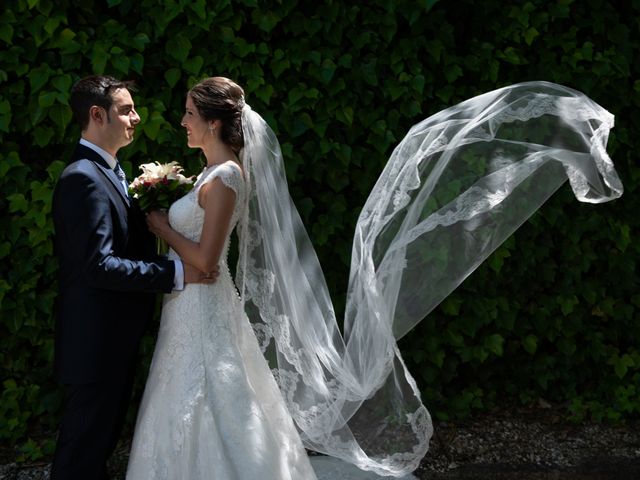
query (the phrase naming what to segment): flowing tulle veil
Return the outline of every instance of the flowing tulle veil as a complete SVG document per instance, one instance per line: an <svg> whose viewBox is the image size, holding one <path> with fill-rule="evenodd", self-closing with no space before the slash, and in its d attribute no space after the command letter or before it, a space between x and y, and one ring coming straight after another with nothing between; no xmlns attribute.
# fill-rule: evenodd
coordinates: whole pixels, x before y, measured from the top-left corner
<svg viewBox="0 0 640 480"><path fill-rule="evenodd" d="M282 156L276 136L263 119L246 104L242 112L245 147L241 153L248 186L244 216L238 225L240 252L236 279L245 308L306 447L346 461L381 475L401 476L415 469L428 449L433 426L428 412L421 402L419 390L403 362L395 341L404 335L456 288L477 266L552 195L567 179L579 201L597 203L620 197L623 188L605 149L614 116L578 91L546 82L526 82L486 93L438 113L415 125L393 152L361 212L355 230L343 335L340 330L318 259L288 191Z"/></svg>

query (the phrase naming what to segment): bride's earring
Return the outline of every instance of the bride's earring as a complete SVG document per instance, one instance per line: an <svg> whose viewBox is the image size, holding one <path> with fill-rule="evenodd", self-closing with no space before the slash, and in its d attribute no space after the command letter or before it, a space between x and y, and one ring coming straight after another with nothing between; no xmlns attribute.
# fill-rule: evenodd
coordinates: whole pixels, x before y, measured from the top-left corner
<svg viewBox="0 0 640 480"><path fill-rule="evenodd" d="M216 131L215 127L211 124L209 126L209 131L210 133L215 135L215 131Z"/></svg>

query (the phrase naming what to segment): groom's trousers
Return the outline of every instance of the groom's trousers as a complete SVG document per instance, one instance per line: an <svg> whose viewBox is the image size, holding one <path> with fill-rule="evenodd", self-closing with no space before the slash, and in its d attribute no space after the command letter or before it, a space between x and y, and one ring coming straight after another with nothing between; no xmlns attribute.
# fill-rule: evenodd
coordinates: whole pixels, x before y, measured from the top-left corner
<svg viewBox="0 0 640 480"><path fill-rule="evenodd" d="M65 385L65 406L60 428L58 441L51 472L51 480L108 480L106 462L115 449L125 418L131 394L133 374L112 378L106 381L84 385Z"/></svg>

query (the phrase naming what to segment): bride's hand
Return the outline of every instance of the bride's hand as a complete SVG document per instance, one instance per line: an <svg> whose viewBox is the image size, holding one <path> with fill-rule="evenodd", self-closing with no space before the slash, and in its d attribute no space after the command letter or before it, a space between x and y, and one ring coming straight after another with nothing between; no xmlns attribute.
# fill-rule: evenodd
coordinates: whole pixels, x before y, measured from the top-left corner
<svg viewBox="0 0 640 480"><path fill-rule="evenodd" d="M183 262L184 276L184 280L185 284L194 283L212 284L216 281L219 275L219 266L214 267L209 273L202 272L195 267L189 264Z"/></svg>
<svg viewBox="0 0 640 480"><path fill-rule="evenodd" d="M146 220L149 230L157 236L161 238L165 238L166 233L171 229L168 218L167 212L163 210L154 210L146 214Z"/></svg>

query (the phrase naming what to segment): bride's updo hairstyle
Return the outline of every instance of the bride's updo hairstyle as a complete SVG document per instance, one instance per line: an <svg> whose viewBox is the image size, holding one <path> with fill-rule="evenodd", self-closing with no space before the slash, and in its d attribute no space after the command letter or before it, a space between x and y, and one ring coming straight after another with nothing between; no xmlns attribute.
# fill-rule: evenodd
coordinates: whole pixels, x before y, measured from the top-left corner
<svg viewBox="0 0 640 480"><path fill-rule="evenodd" d="M195 85L188 93L201 116L207 121L221 120L220 139L229 146L237 153L243 148L244 142L241 117L244 100L244 92L242 88L230 79L223 77L210 77Z"/></svg>

